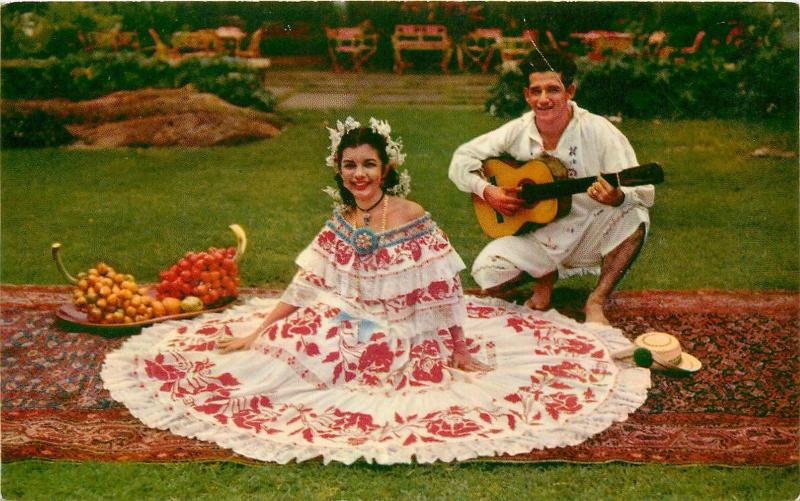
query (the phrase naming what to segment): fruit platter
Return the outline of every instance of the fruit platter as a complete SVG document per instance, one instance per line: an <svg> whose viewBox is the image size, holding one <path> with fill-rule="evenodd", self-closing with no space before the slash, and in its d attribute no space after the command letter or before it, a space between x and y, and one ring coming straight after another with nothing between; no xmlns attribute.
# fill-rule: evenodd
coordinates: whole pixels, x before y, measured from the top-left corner
<svg viewBox="0 0 800 501"><path fill-rule="evenodd" d="M66 270L61 257L61 244L56 242L51 245L52 256L58 270L73 287L71 301L61 306L55 314L62 323L94 331L118 332L135 330L158 322L189 318L206 313L220 311L231 305L237 299L239 286L238 261L246 249L247 239L244 230L236 223L229 226L236 238L236 245L225 248L211 247L205 251L189 251L173 264L160 272L157 284L139 285L133 275L118 271L105 262L99 262L89 269L74 276Z"/></svg>

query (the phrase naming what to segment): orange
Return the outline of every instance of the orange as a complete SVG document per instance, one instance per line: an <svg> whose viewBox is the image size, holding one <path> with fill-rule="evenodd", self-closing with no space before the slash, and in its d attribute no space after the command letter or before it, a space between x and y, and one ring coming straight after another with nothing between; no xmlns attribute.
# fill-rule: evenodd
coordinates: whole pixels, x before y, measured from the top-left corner
<svg viewBox="0 0 800 501"><path fill-rule="evenodd" d="M180 314L182 312L181 307L181 302L179 299L171 297L164 297L161 302L165 310L168 315Z"/></svg>
<svg viewBox="0 0 800 501"><path fill-rule="evenodd" d="M166 310L162 302L157 300L153 300L151 304L153 315L157 317L163 316L166 314Z"/></svg>

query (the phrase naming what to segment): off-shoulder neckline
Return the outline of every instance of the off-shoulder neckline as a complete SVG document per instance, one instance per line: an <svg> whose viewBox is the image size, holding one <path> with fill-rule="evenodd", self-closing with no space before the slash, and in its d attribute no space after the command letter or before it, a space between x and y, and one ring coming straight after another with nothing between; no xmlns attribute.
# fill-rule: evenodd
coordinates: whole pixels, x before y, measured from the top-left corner
<svg viewBox="0 0 800 501"><path fill-rule="evenodd" d="M380 232L374 232L377 236L381 236L385 237L396 233L400 233L420 224L427 222L431 220L431 216L429 212L425 211L423 215L412 220L397 227ZM350 223L338 210L334 210L334 215L338 222L344 226L351 233L356 230Z"/></svg>

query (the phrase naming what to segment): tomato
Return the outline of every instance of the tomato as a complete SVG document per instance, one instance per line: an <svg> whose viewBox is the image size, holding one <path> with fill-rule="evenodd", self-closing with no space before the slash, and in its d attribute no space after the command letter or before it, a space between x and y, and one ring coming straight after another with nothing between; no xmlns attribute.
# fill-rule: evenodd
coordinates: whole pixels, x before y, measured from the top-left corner
<svg viewBox="0 0 800 501"><path fill-rule="evenodd" d="M178 263L178 267L182 270L186 270L191 268L191 262L187 259L181 259Z"/></svg>

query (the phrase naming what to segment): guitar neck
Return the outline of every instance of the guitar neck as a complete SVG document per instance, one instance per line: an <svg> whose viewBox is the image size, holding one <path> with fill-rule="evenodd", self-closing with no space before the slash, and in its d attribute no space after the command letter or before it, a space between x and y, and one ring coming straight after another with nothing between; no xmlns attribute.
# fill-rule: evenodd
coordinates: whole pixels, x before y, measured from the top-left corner
<svg viewBox="0 0 800 501"><path fill-rule="evenodd" d="M552 198L557 198L584 192L596 181L597 177L589 177L570 179L560 179L550 183L535 184L531 183L522 185L519 197L527 204L532 204L540 200ZM657 164L648 164L643 166L627 169L619 173L602 174L601 176L613 187L624 186L636 186L646 184L657 184L663 180L663 174ZM654 172L641 178L630 178L624 174L636 170L653 170Z"/></svg>

